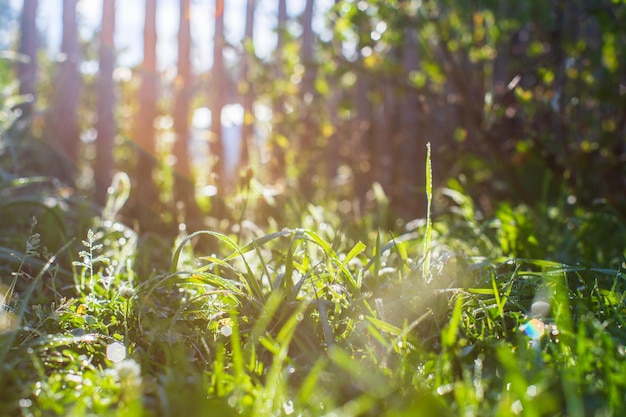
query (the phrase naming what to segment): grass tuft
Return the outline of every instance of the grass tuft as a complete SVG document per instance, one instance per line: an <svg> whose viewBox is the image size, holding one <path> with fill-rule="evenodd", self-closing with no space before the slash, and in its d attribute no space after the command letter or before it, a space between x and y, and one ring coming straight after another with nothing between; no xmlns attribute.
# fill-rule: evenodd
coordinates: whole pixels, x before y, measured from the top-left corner
<svg viewBox="0 0 626 417"><path fill-rule="evenodd" d="M238 229L234 233L205 230L182 237L171 250L169 269L147 276L137 273L133 264L138 238L112 218L97 218L81 242L70 278L56 271L59 253L43 256L46 230L34 223L28 224L20 250L7 250L14 273L2 293L0 316L0 358L3 389L0 393L0 409L7 415L45 416L50 415L205 415L209 410L220 415L385 416L419 415L474 416L622 415L626 401L626 347L625 318L626 275L613 250L600 243L599 259L589 260L587 251L580 252L580 264L530 256L536 249L524 246L523 239L545 244L550 238L540 225L522 222L523 208L499 208L496 219L479 219L472 201L454 181L448 189L434 191L427 172L427 219L394 234L377 228L352 235L350 226L334 211L312 206L292 222L301 226L247 236ZM213 239L213 253L199 253L198 239ZM583 223L598 217L580 212L571 214ZM574 237L557 235L556 242L567 242ZM576 245L569 245L569 257L576 253ZM107 216L121 207L112 203ZM110 198L124 200L123 191Z"/></svg>

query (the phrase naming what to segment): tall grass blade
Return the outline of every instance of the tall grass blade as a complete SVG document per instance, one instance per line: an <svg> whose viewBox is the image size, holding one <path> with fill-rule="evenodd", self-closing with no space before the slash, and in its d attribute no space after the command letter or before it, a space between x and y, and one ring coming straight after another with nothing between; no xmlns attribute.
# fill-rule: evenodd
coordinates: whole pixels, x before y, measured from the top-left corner
<svg viewBox="0 0 626 417"><path fill-rule="evenodd" d="M454 309L450 318L450 320L446 327L442 330L441 339L441 343L444 348L452 348L457 340L457 335L459 327L461 323L462 317L462 311L464 299L460 294L456 301Z"/></svg>
<svg viewBox="0 0 626 417"><path fill-rule="evenodd" d="M376 238L375 249L375 253L373 258L370 262L374 261L374 275L375 281L378 285L380 278L380 271L382 268L381 255L382 257L381 246L381 233L380 228L377 232ZM368 269L366 266L366 270Z"/></svg>
<svg viewBox="0 0 626 417"><path fill-rule="evenodd" d="M302 302L291 316L287 320L278 333L275 340L271 341L265 337L263 341L265 346L272 345L269 350L273 352L273 357L272 364L268 372L265 384L255 402L255 415L263 416L268 415L276 415L275 411L278 409L285 399L285 394L287 391L287 381L284 377L284 366L286 362L290 361L289 354L289 347L294 335L299 322L298 318L306 310L308 303Z"/></svg>
<svg viewBox="0 0 626 417"><path fill-rule="evenodd" d="M423 251L424 255L423 270L423 278L429 282L431 278L430 267L430 251L432 227L431 211L432 195L432 177L431 154L431 144L427 142L426 169L426 186L427 208L426 229L425 233Z"/></svg>

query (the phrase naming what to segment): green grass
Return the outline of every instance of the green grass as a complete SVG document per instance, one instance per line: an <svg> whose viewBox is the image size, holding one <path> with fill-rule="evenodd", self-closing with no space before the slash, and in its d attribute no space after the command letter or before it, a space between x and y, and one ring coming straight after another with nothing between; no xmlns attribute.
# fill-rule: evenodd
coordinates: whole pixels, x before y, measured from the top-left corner
<svg viewBox="0 0 626 417"><path fill-rule="evenodd" d="M0 248L6 262L0 324L0 414L21 416L88 415L109 416L212 415L281 416L621 416L626 410L626 283L623 222L607 206L589 212L576 207L498 207L493 218L479 220L472 202L453 181L448 189L434 190L428 185L429 218L392 233L368 227L373 218L345 219L331 208L311 207L290 221L294 226L280 230L181 233L174 246L165 252L156 244L152 250L171 259L169 269L141 276L134 266L139 237L114 219L125 198L121 192L83 238L67 239L53 255L41 245L46 233L59 233L58 221L22 228L22 249L10 247L17 233ZM7 219L5 229L18 227ZM196 249L209 246L213 254Z"/></svg>

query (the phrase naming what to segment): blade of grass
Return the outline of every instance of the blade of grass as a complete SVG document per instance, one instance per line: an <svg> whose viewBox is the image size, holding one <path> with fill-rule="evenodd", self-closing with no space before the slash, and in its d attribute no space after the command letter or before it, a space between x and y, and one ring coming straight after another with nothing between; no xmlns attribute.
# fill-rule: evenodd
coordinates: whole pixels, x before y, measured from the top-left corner
<svg viewBox="0 0 626 417"><path fill-rule="evenodd" d="M304 379L304 380L300 386L297 396L298 399L301 404L308 404L312 398L314 393L319 389L318 384L328 363L327 359L323 357L316 362L310 370Z"/></svg>
<svg viewBox="0 0 626 417"><path fill-rule="evenodd" d="M230 336L231 344L231 353L233 368L234 379L237 386L241 386L244 384L246 375L244 369L244 364L245 362L243 354L241 338L239 327L238 312L234 310L230 313L232 332Z"/></svg>
<svg viewBox="0 0 626 417"><path fill-rule="evenodd" d="M252 344L256 344L260 338L267 329L272 319L281 306L283 301L283 290L277 289L271 293L266 301L260 314L256 319L250 335L250 337Z"/></svg>
<svg viewBox="0 0 626 417"><path fill-rule="evenodd" d="M265 297L258 281L255 276L246 259L244 253L236 242L227 236L220 233L207 230L203 230L192 233L184 239L183 239L176 249L172 257L172 261L170 269L170 273L174 273L178 267L178 262L184 246L195 237L202 235L207 235L215 237L220 241L226 244L229 248L233 250L233 254L230 255L224 260L227 261L236 257L240 257L245 265L247 274L241 274L251 291L251 295L261 301L264 301ZM255 246L250 246L251 251ZM276 233L274 237L279 237Z"/></svg>
<svg viewBox="0 0 626 417"><path fill-rule="evenodd" d="M348 285L350 289L353 294L359 294L359 287L355 279L347 268L348 263L364 250L366 249L366 245L359 241L350 251L346 256L339 266L339 270L346 279Z"/></svg>
<svg viewBox="0 0 626 417"><path fill-rule="evenodd" d="M308 302L302 302L285 323L279 331L276 338L273 342L266 338L266 343L274 345L272 350L273 354L272 364L269 370L263 387L260 393L255 400L255 414L260 416L271 415L276 415L275 411L283 404L287 390L286 386L287 380L284 376L284 366L285 362L290 360L288 354L291 341L294 335L299 322L299 318L304 312L308 306Z"/></svg>
<svg viewBox="0 0 626 417"><path fill-rule="evenodd" d="M432 228L431 210L432 196L432 177L431 154L431 147L430 142L427 144L426 167L426 188L427 206L426 229L423 246L424 259L423 268L423 279L429 282L431 278L430 269L430 252Z"/></svg>
<svg viewBox="0 0 626 417"><path fill-rule="evenodd" d="M24 318L28 305L30 299L35 289L42 279L44 274L49 270L56 261L58 255L70 246L71 241L66 244L50 258L39 272L31 284L25 292L20 298L20 305L18 309L16 317L17 323L17 327L19 328ZM0 346L0 364L4 364L8 353L19 331L15 330L10 332L8 336ZM4 366L0 366L0 380L3 379L5 368Z"/></svg>
<svg viewBox="0 0 626 417"><path fill-rule="evenodd" d="M451 316L449 321L442 331L441 336L441 341L443 349L451 348L453 347L457 337L458 328L461 322L462 316L462 310L464 301L464 297L459 294L456 300L454 309Z"/></svg>

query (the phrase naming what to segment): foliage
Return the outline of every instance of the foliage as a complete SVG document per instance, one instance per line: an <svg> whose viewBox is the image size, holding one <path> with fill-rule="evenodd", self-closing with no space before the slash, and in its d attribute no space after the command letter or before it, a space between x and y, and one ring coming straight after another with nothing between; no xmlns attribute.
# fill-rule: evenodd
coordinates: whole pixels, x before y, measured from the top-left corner
<svg viewBox="0 0 626 417"><path fill-rule="evenodd" d="M170 270L138 277L132 265L137 243L131 231L108 219L124 200L123 188L111 195L109 209L81 243L71 276L52 272L56 262L53 257L26 270L25 265L41 255L40 237L33 225L3 301L0 345L2 384L0 409L10 415L200 415L210 409L225 415L481 415L620 415L623 411L625 337L623 303L626 296L624 265L607 263L619 258L599 236L591 233L595 215L574 210L569 221L581 223L581 229L563 236L522 221L528 210L503 206L493 219L477 220L471 198L457 189L438 190L433 196L432 224L415 222L396 235L369 228L348 234L350 220L339 212L312 206L292 221L304 227L266 233L259 230L230 235L206 230L187 235L183 231L173 249ZM520 257L534 253L533 239L565 249L582 261L580 265ZM583 245L566 246L568 241L593 240L598 256L588 260ZM198 239L215 241L212 254L197 253Z"/></svg>
<svg viewBox="0 0 626 417"><path fill-rule="evenodd" d="M626 10L622 2L601 1L593 3L575 1L567 8L560 2L482 2L345 0L336 3L327 20L334 31L330 40L320 41L315 67L299 61L297 40L286 46L281 62L271 62L258 72L258 93L267 103L283 98L289 103L285 114L277 114L282 125L270 139L273 147L282 147L289 163L305 153L316 162L314 173L320 190L333 190L332 177L341 166L340 176L350 173L351 197L360 195L359 186L369 191L374 183L381 184L395 212L410 220L419 210L403 214L403 205L422 197L422 179L412 176L401 158L407 153L418 158L414 145L425 139L433 144L436 178L461 175L467 179L466 191L479 198L483 211L504 200L533 205L546 197L553 206L559 204L555 199L567 192L588 207L599 197L624 210L624 107L622 51L615 47L626 35L620 22ZM316 119L319 135L313 149L303 149L298 140L303 115ZM315 72L316 93L310 104L296 94L305 74ZM419 106L408 108L416 124L406 140L407 129L401 117L407 106L403 100L410 94L418 94ZM413 51L419 58L415 67L407 67L406 58ZM276 65L291 82L275 81ZM296 163L287 179L296 177L302 165ZM410 45L410 36L415 36L417 45ZM284 132L294 132L293 137L284 137Z"/></svg>
<svg viewBox="0 0 626 417"><path fill-rule="evenodd" d="M80 194L41 174L47 154L35 152L36 136L13 109L16 87L10 84L1 92L0 182L0 414L31 416L74 415L205 415L208 410L218 415L387 416L417 415L478 416L623 415L626 403L625 260L626 223L616 198L600 179L588 174L599 167L616 167L624 151L609 152L619 136L619 99L606 92L623 66L619 46L624 29L615 22L625 12L619 2L598 2L597 9L570 15L556 2L503 3L486 1L462 4L446 1L351 1L338 1L330 17L336 29L335 39L318 45L314 98L297 95L307 66L298 53L298 41L288 33L281 62L256 62L259 100L276 106L269 146L282 151L288 164L277 178L249 170L240 179L238 194L223 197L231 213L219 219L203 218L211 228L189 231L176 210L163 217L180 224L175 241L161 234L140 235L119 220L132 184L125 174L116 175L104 208L94 209ZM433 136L433 162L426 150L425 185L395 165L391 176L371 151L373 176L354 145L375 144L389 132L378 130L369 142L359 136L356 94L364 75L391 88L387 92L370 88L365 96L378 106L407 87L422 94L434 117L425 132ZM426 198L425 219L398 219L396 214L403 193ZM559 13L585 20L582 26L598 24L596 33L557 38L564 22ZM407 51L406 33L419 34L420 67L407 71L398 57ZM305 151L293 144L302 138L304 116L315 123L315 141ZM316 195L305 200L296 180L304 175L315 177ZM472 73L479 92L459 91L458 74ZM472 110L447 99L457 96L479 106L480 122L466 117ZM161 170L159 187L169 205L172 172ZM507 139L512 121L522 122L521 136ZM134 153L123 147L118 159L131 166ZM506 78L495 76L507 50ZM0 61L2 81L10 79L8 61ZM501 91L496 81L510 82L522 68L521 78ZM383 177L412 187L389 187ZM277 66L286 76L279 83L273 79ZM133 103L125 103L122 112L129 120ZM162 142L157 151L167 157L169 143ZM368 184L358 191L359 170ZM88 87L84 102L94 102ZM344 48L360 46L352 56ZM453 175L437 175L451 166ZM262 183L276 180L271 190Z"/></svg>

